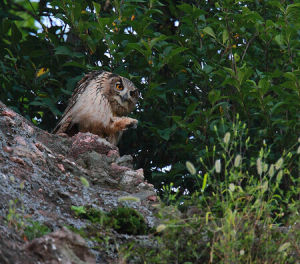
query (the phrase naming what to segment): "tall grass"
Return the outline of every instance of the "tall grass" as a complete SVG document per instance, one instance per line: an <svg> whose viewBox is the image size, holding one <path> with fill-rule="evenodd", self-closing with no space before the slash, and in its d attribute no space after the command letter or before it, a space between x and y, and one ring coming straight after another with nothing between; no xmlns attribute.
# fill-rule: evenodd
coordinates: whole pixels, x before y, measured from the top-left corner
<svg viewBox="0 0 300 264"><path fill-rule="evenodd" d="M251 150L251 140L248 136L246 125L237 119L237 122L232 125L231 129L221 136L217 127L214 128L218 139L218 146L207 147L206 155L199 157L198 166L189 161L186 163L187 169L195 178L197 190L193 195L178 199L177 204L170 206L162 205L158 214L161 218L161 222L153 239L155 243L150 246L133 245L123 248L123 253L127 260L140 263L278 263L297 263L300 258L300 253L299 186L298 168L290 168L291 161L296 158L299 167L300 141L296 142L291 149L283 151L277 161L272 163L273 156L272 149L264 141L258 154ZM174 188L168 187L164 188L170 201L175 199ZM280 187L286 177L291 182L288 190L283 191Z"/></svg>

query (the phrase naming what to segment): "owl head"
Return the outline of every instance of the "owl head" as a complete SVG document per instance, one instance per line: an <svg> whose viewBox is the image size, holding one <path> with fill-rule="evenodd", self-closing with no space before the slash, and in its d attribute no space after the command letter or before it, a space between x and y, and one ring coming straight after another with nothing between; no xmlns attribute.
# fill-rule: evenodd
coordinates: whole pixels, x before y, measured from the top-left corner
<svg viewBox="0 0 300 264"><path fill-rule="evenodd" d="M113 113L118 116L121 116L130 112L134 109L139 97L139 93L136 87L131 81L124 77L112 73L106 72L106 80L104 84L105 88L104 93L106 97L110 102Z"/></svg>

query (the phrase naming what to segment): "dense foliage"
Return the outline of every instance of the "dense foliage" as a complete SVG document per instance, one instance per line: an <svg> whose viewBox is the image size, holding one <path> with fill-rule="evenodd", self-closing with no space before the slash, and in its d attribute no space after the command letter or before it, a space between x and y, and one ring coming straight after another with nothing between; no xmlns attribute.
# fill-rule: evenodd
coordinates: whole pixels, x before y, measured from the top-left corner
<svg viewBox="0 0 300 264"><path fill-rule="evenodd" d="M287 168L289 160L293 158L293 154L282 155L275 164L270 164L270 148L266 146L262 147L259 155L251 157L256 161L255 171L250 172L248 162L238 153L241 147L245 148L246 156L251 144L249 138L243 141L243 137L247 135L246 125L239 121L221 138L217 136L221 154L224 164L218 158L212 166L207 163L206 156L200 159L203 166L207 168L207 172L204 177L197 173L192 163L187 162L187 167L191 174L197 178L197 190L188 201L179 203L175 206L169 206L161 205L158 215L161 219L161 224L156 228L157 234L152 247L135 243L129 243L123 248L125 259L134 263L269 263L295 263L300 256L299 200L295 201L289 197L283 197L279 195L282 178ZM224 181L220 181L220 175L223 170L225 177ZM174 192L169 192L169 199L174 200ZM298 156L300 153L300 142L295 144L298 148ZM293 193L299 193L299 189L291 188ZM283 202L289 203L287 209L282 206ZM214 191L207 192L207 188Z"/></svg>
<svg viewBox="0 0 300 264"><path fill-rule="evenodd" d="M143 167L148 178L160 189L161 183L172 183L183 190L194 190L194 179L186 171L185 162L204 155L208 151L206 145L216 145L216 138L213 127L218 126L223 134L234 120L237 113L249 128L249 136L254 139L253 152L258 152L264 141L273 147L271 157L274 163L284 150L296 142L300 131L299 112L300 95L299 76L299 57L300 1L294 1L189 1L151 0L103 1L73 0L32 2L27 0L1 2L0 52L1 82L0 99L42 128L51 130L64 109L77 81L88 71L96 69L110 70L132 79L141 91L142 97L134 115L140 122L138 129L126 134L120 145L122 152L134 154L137 167ZM298 168L292 160L289 169L291 174L296 175ZM285 187L291 183L289 177L284 177ZM198 169L206 171L199 163ZM221 128L221 118L225 123Z"/></svg>

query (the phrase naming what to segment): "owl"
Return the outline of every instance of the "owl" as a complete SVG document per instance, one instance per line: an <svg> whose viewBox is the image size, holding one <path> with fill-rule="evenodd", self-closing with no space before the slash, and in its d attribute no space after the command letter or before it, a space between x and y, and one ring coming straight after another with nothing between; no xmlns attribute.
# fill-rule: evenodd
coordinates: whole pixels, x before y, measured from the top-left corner
<svg viewBox="0 0 300 264"><path fill-rule="evenodd" d="M52 132L57 134L64 133L71 136L79 132L90 132L108 140L112 144L117 145L124 130L131 128L136 128L138 121L130 117L126 117L135 107L139 97L139 92L133 83L128 79L113 73L104 71L94 71L84 76L79 82L62 117Z"/></svg>

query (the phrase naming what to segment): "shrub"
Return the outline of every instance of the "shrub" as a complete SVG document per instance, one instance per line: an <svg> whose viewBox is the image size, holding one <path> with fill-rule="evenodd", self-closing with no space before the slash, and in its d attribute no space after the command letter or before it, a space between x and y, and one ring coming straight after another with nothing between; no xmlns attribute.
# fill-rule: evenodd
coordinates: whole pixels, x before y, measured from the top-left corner
<svg viewBox="0 0 300 264"><path fill-rule="evenodd" d="M162 206L160 215L162 223L157 229L158 235L152 248L135 245L131 250L123 248L129 259L138 259L147 263L294 263L299 257L299 248L300 234L298 229L300 202L294 199L299 193L299 178L291 178L294 182L284 194L280 187L285 176L290 174L290 168L291 160L295 159L299 161L299 142L293 145L291 150L284 152L274 165L268 161L273 149L263 143L259 153L254 154L251 148L251 139L247 134L247 129L244 123L237 121L228 132L221 136L215 127L219 144L213 147L207 154L199 159L205 171L199 171L191 162L187 162L187 169L192 173L198 189L190 196L187 195L177 203L177 207L182 211L182 215L174 213L174 206Z"/></svg>
<svg viewBox="0 0 300 264"><path fill-rule="evenodd" d="M88 219L91 223L96 224L100 224L101 227L107 228L111 228L122 234L138 235L142 235L147 234L150 230L147 225L142 215L134 209L126 207L119 207L110 211L109 214L96 209L82 206L76 207L78 206L72 206L72 210L81 218ZM96 225L93 229L97 229Z"/></svg>

